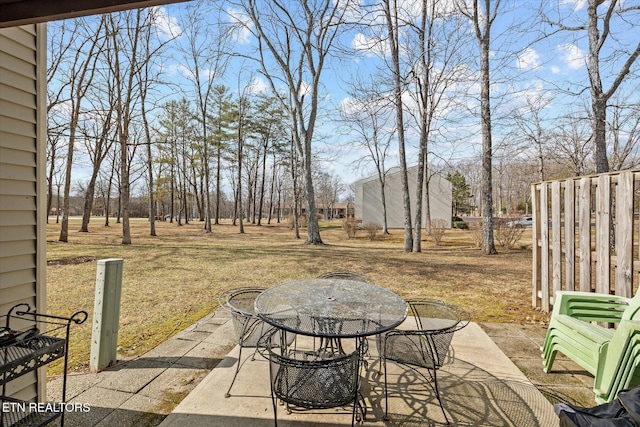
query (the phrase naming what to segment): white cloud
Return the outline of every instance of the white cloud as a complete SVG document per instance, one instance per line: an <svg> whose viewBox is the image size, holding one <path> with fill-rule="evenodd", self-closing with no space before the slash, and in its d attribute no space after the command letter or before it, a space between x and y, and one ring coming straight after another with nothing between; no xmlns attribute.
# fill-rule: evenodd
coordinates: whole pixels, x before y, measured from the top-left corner
<svg viewBox="0 0 640 427"><path fill-rule="evenodd" d="M175 66L169 67L179 74L189 79L195 79L195 73L188 67L184 65L180 64Z"/></svg>
<svg viewBox="0 0 640 427"><path fill-rule="evenodd" d="M229 16L230 21L234 27L232 33L235 42L244 45L251 43L252 31L253 25L250 18L242 11L234 8L227 8L226 12Z"/></svg>
<svg viewBox="0 0 640 427"><path fill-rule="evenodd" d="M556 66L552 66L551 68L551 72L554 74L559 74L561 72L560 68Z"/></svg>
<svg viewBox="0 0 640 427"><path fill-rule="evenodd" d="M518 68L523 70L540 69L540 57L538 53L534 49L530 48L525 48L520 54L517 59L517 64Z"/></svg>
<svg viewBox="0 0 640 427"><path fill-rule="evenodd" d="M305 96L311 92L311 88L307 83L303 81L301 83L298 95L301 96Z"/></svg>
<svg viewBox="0 0 640 427"><path fill-rule="evenodd" d="M585 65L585 56L582 50L577 46L573 44L568 43L566 44L556 46L558 51L559 51L561 58L567 65L570 69L579 69Z"/></svg>
<svg viewBox="0 0 640 427"><path fill-rule="evenodd" d="M166 8L161 6L157 6L152 8L152 14L155 26L159 33L169 39L176 37L182 33L182 29L179 24L177 20L168 14Z"/></svg>
<svg viewBox="0 0 640 427"><path fill-rule="evenodd" d="M575 13L575 11L579 11L585 8L586 4L587 4L587 0L563 0L560 4L561 6L568 5L572 6L572 9Z"/></svg>
<svg viewBox="0 0 640 427"><path fill-rule="evenodd" d="M264 79L258 77L254 77L250 83L249 83L246 88L248 93L255 94L265 93L269 91L269 88L267 84L264 80Z"/></svg>
<svg viewBox="0 0 640 427"><path fill-rule="evenodd" d="M352 47L357 51L364 52L366 56L386 56L388 52L387 43L383 39L375 37L369 37L361 33L357 33L352 41Z"/></svg>

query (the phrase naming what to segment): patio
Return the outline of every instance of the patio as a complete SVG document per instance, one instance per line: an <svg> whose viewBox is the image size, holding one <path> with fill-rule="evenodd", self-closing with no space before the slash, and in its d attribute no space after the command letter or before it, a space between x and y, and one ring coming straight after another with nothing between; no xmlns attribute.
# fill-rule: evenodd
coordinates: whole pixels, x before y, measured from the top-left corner
<svg viewBox="0 0 640 427"><path fill-rule="evenodd" d="M552 405L506 356L477 324L473 323L455 334L452 345L454 360L437 372L444 406L453 425L514 426L553 426L558 424ZM225 398L226 385L231 381L238 350L237 346L203 381L199 383L160 425L164 427L179 426L273 426L273 416L268 377L268 362L259 356L253 361L247 361L239 373L230 398ZM427 426L444 424L444 418L432 391L412 371L394 364L389 363L390 421L384 421L384 398L383 377L378 375L378 365L375 344L371 342L369 366L362 371L365 378L361 387L367 408L365 426ZM278 423L283 426L308 426L351 425L351 407L338 410L296 410L287 415L284 406L278 406Z"/></svg>
<svg viewBox="0 0 640 427"><path fill-rule="evenodd" d="M119 364L101 373L70 374L68 395L71 402L91 405L90 412L68 412L65 422L66 427L157 426L209 425L222 426L273 426L273 417L267 378L267 362L261 358L245 363L228 400L224 396L234 370L233 363L237 352L231 340L233 330L228 312L218 309L142 356ZM444 405L453 422L459 425L514 426L557 426L558 422L547 399L593 406L593 378L568 359L559 358L557 372L544 375L539 350L546 328L539 325L522 325L514 323L473 323L455 334L453 344L455 362L444 367L438 374ZM416 385L410 388L406 384L414 380L413 376L399 377L392 378L391 421L385 425L422 426L439 425L444 418L430 390ZM330 416L331 411L286 414L283 407L278 407L279 425L350 425L349 408ZM373 361L366 373L367 385L363 386L368 406L366 426L384 426L379 399L384 398L379 376L375 375L378 363ZM48 381L48 398L53 401L59 398L61 379ZM404 400L397 395L399 383L403 388Z"/></svg>

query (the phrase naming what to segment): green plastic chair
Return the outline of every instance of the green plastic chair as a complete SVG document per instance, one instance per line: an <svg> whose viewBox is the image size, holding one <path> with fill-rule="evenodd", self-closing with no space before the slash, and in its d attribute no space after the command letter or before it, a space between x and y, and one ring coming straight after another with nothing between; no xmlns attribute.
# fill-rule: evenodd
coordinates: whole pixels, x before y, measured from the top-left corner
<svg viewBox="0 0 640 427"><path fill-rule="evenodd" d="M602 403L614 400L618 392L638 382L636 371L640 364L640 298L627 298L619 296L581 292L560 291L556 293L554 306L544 343L541 348L545 372L550 372L558 352L562 353L574 361L594 376L594 390L596 402ZM617 325L617 328L607 328L597 325L597 321Z"/></svg>
<svg viewBox="0 0 640 427"><path fill-rule="evenodd" d="M618 392L629 387L632 384L636 384L640 383L640 376L637 368L640 366L640 321L634 320L622 320L609 344L607 354L599 361L598 374L595 378L594 385L594 391L596 395L596 402L601 403L608 402L616 398Z"/></svg>

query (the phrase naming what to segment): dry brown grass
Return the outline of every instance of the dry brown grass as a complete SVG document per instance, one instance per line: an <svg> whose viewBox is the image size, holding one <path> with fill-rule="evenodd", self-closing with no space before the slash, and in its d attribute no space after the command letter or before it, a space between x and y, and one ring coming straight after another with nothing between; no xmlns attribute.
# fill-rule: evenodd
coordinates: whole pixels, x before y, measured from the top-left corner
<svg viewBox="0 0 640 427"><path fill-rule="evenodd" d="M204 234L201 223L179 226L165 222L156 224L158 237L148 236L148 221L132 220L132 245L120 245L121 229L118 223L106 228L97 217L91 224L89 233L78 233L79 223L70 223L69 243L58 243L59 226L51 223L47 229L48 249L47 288L48 312L58 314L69 314L77 310L86 310L90 315L89 321L74 328L70 351L72 368L86 371L88 365L97 258L124 258L124 272L120 318L119 357L126 359L145 352L215 309L218 295L225 289L242 286L270 286L286 281L315 276L330 270L350 270L364 273L376 283L392 290L404 297L434 297L461 304L470 311L476 322L513 322L532 323L545 322L547 317L531 308L531 265L530 230L522 239L530 247L502 251L496 256L483 256L474 246L470 232L466 230L448 230L438 247L425 239L422 253L404 253L403 248L403 230L391 230L391 234L370 241L364 236L349 239L338 221L321 223L324 246L309 246L294 238L287 224L265 226L246 225L244 235L230 223L214 226L212 234Z"/></svg>

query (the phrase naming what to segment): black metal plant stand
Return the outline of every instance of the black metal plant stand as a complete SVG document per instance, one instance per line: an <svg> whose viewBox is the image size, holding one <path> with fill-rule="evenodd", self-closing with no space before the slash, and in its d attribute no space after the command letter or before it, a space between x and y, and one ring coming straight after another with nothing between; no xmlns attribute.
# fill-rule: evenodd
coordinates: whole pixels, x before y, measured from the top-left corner
<svg viewBox="0 0 640 427"><path fill-rule="evenodd" d="M84 323L88 316L87 312L79 311L68 317L37 313L26 302L13 306L4 317L4 326L0 326L0 383L2 390L0 397L0 404L3 409L0 413L0 427L11 426L43 426L60 417L60 426L64 426L64 405L58 404L36 404L22 401L7 396L7 383L61 358L64 358L62 398L64 404L66 396L69 334L71 325Z"/></svg>

